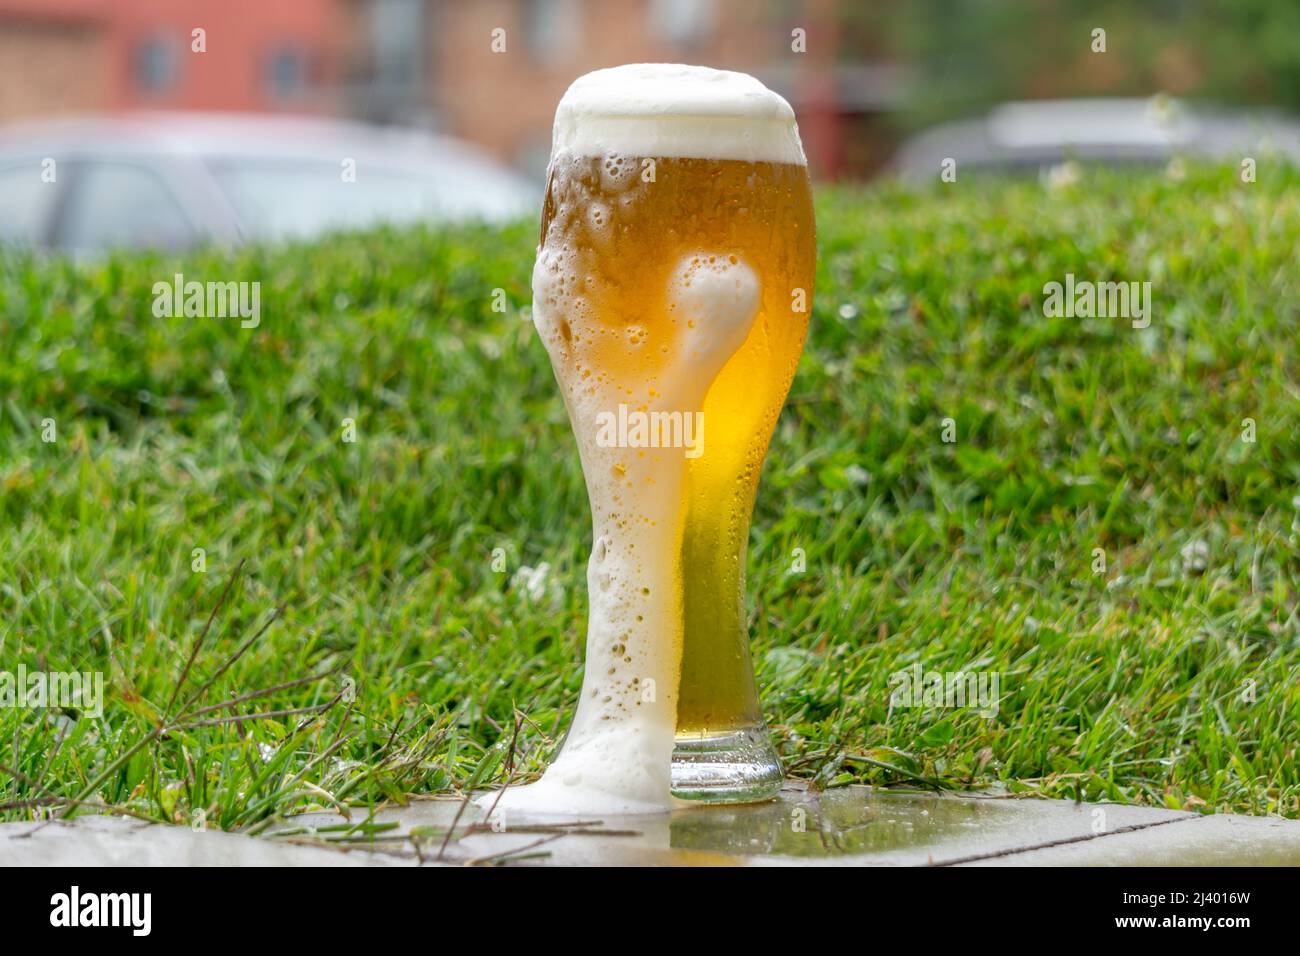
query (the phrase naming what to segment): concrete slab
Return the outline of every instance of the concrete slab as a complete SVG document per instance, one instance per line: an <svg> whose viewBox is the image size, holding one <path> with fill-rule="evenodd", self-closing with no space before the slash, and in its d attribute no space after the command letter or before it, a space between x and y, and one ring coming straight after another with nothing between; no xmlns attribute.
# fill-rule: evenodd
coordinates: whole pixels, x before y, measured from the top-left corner
<svg viewBox="0 0 1300 956"><path fill-rule="evenodd" d="M83 816L69 822L0 824L0 866L327 866L386 865L389 861L376 855L343 853L331 848L280 844L216 830L194 831L187 827L152 824L130 818L103 816Z"/></svg>
<svg viewBox="0 0 1300 956"><path fill-rule="evenodd" d="M0 865L431 865L444 864L585 865L1086 865L1247 864L1300 865L1300 822L1250 817L1212 817L1145 807L845 788L817 794L792 783L775 802L743 806L686 808L670 815L577 821L509 816L498 831L484 822L484 811L455 798L432 798L378 809L365 832L366 810L354 808L350 822L332 811L299 814L262 837L152 825L115 817L82 817L72 823L0 825ZM454 835L443 841L455 821Z"/></svg>
<svg viewBox="0 0 1300 956"><path fill-rule="evenodd" d="M977 861L969 865L1066 866L1300 866L1300 823L1283 819L1234 815L1199 816L1172 824L1124 834L1122 839L1108 838L1025 851L1001 859Z"/></svg>

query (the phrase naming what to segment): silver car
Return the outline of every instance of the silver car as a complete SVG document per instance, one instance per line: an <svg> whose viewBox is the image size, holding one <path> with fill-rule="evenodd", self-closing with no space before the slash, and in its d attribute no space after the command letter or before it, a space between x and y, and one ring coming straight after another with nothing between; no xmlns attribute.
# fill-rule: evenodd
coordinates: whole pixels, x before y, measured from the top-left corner
<svg viewBox="0 0 1300 956"><path fill-rule="evenodd" d="M937 178L943 161L952 159L963 169L1039 172L1071 159L1114 166L1161 164L1177 156L1232 159L1276 153L1300 163L1300 123L1275 113L1223 112L1191 107L1166 96L1146 99L1089 99L1010 102L996 107L984 118L943 123L911 138L901 146L892 163L893 171L906 180L921 181Z"/></svg>
<svg viewBox="0 0 1300 956"><path fill-rule="evenodd" d="M210 242L220 245L310 237L379 223L444 222L475 219L497 222L532 213L540 203L540 189L471 145L417 131L298 117L187 113L126 115L44 121L0 127L0 241L92 255L113 247L179 249Z"/></svg>

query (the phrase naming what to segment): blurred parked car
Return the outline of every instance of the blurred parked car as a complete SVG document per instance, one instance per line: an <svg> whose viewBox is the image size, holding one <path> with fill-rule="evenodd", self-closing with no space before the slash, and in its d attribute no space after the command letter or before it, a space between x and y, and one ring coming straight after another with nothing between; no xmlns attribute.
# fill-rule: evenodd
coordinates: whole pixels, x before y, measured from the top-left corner
<svg viewBox="0 0 1300 956"><path fill-rule="evenodd" d="M44 121L0 128L0 240L77 253L95 253L111 247L180 249L208 241L221 244L317 236L325 232L386 222L502 221L537 209L541 190L471 145L421 132L330 120L277 116L186 113L130 115Z"/></svg>
<svg viewBox="0 0 1300 956"><path fill-rule="evenodd" d="M956 159L959 170L984 169L1035 172L1072 160L1113 165L1162 164L1177 156L1220 158L1262 157L1272 150L1300 163L1300 123L1277 115L1195 111L1166 96L1147 99L1089 99L1012 102L997 107L985 118L941 124L906 141L894 157L892 169L904 178L915 180L938 178L941 163L948 158Z"/></svg>

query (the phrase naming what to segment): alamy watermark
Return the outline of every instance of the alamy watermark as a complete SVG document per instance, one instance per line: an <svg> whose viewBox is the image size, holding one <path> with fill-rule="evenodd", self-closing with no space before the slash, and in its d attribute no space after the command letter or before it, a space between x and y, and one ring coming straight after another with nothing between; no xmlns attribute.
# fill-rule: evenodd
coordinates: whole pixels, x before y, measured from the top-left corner
<svg viewBox="0 0 1300 956"><path fill-rule="evenodd" d="M925 670L918 661L908 668L894 672L889 678L891 707L961 708L977 710L983 717L992 717L998 713L1000 694L1000 674L995 671L956 671L952 672Z"/></svg>
<svg viewBox="0 0 1300 956"><path fill-rule="evenodd" d="M49 918L50 926L58 928L96 927L128 927L136 937L149 936L151 931L152 894L148 892L81 892L79 885L72 885L68 893L56 893L50 897L51 912Z"/></svg>
<svg viewBox="0 0 1300 956"><path fill-rule="evenodd" d="M16 673L0 669L0 707L64 708L74 709L91 718L102 718L104 678L103 672L28 671L25 665L20 664Z"/></svg>
<svg viewBox="0 0 1300 956"><path fill-rule="evenodd" d="M1075 280L1074 273L1066 273L1065 282L1051 281L1043 285L1043 314L1050 318L1129 318L1134 329L1145 329L1150 325L1151 311L1151 281L1130 282Z"/></svg>
<svg viewBox="0 0 1300 956"><path fill-rule="evenodd" d="M153 315L159 318L190 317L199 318L241 318L240 327L247 329L257 328L260 323L260 282L214 282L185 281L183 274L176 273L172 282L160 281L153 285Z"/></svg>
<svg viewBox="0 0 1300 956"><path fill-rule="evenodd" d="M596 442L599 447L638 448L683 448L685 458L694 459L702 456L704 439L704 412L674 412L632 410L624 403L619 403L617 412L605 411L599 412L596 417L597 429Z"/></svg>

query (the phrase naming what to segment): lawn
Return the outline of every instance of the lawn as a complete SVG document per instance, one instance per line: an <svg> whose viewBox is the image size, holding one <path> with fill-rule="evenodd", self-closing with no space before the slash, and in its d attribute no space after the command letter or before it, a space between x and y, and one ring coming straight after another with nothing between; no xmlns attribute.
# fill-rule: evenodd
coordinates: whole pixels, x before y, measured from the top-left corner
<svg viewBox="0 0 1300 956"><path fill-rule="evenodd" d="M1243 184L1234 165L1121 178L1085 170L1073 185L979 180L927 188L823 189L818 198L820 261L811 336L765 465L749 552L750 628L763 705L789 773L828 788L850 782L982 790L1300 817L1300 704L1300 173L1262 161L1258 183ZM0 256L0 670L103 671L106 683L103 719L73 710L0 707L0 815L11 820L105 804L148 817L261 829L292 810L461 790L540 772L572 713L581 678L590 524L576 449L545 353L526 317L536 223L501 230L385 231L288 248L119 257L86 265ZM1151 281L1152 320L1044 318L1043 285L1066 277ZM152 285L179 272L198 281L261 281L261 321L154 317ZM918 663L927 671L997 673L998 712L890 705L890 674Z"/></svg>

